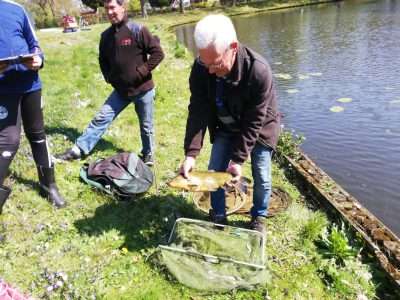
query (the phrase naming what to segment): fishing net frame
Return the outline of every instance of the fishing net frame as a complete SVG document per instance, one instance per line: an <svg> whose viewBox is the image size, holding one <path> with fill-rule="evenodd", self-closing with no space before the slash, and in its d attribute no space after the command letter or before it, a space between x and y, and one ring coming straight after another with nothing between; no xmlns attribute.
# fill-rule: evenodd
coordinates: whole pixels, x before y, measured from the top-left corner
<svg viewBox="0 0 400 300"><path fill-rule="evenodd" d="M256 285L266 283L270 276L265 261L265 236L256 231L237 227L216 224L200 220L184 218L178 218L175 223L169 237L168 245L159 245L159 260L180 283L198 290L213 292L223 292L238 288L253 289Z"/></svg>

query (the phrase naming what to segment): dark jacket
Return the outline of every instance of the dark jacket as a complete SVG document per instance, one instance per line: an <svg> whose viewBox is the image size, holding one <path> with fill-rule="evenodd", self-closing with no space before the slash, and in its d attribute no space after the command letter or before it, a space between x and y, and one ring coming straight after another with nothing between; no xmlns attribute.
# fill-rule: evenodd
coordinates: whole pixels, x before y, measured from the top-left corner
<svg viewBox="0 0 400 300"><path fill-rule="evenodd" d="M233 68L224 82L224 89L223 101L225 106L232 116L238 123L240 127L240 132L234 135L232 160L237 163L243 163L247 158L257 142L275 149L280 131L280 114L278 110L276 95L271 69L265 59L255 52L243 45L239 44L237 55ZM184 146L186 155L196 157L202 148L205 131L208 126L212 144L218 126L216 104L216 78L214 74L209 74L207 69L196 60L193 65L189 81L191 94Z"/></svg>
<svg viewBox="0 0 400 300"><path fill-rule="evenodd" d="M40 49L39 44L32 25L25 10L20 4L10 1L6 1L0 0L0 59L33 53L40 55L43 60L43 55ZM0 75L0 94L20 94L35 91L41 89L41 82L37 71L31 70L21 63L14 63L9 65L5 72Z"/></svg>
<svg viewBox="0 0 400 300"><path fill-rule="evenodd" d="M158 38L152 35L146 27L132 22L126 18L119 24L111 26L102 33L99 48L99 61L101 70L106 81L112 85L117 91L123 97L136 95L154 88L151 71L161 62L164 57Z"/></svg>

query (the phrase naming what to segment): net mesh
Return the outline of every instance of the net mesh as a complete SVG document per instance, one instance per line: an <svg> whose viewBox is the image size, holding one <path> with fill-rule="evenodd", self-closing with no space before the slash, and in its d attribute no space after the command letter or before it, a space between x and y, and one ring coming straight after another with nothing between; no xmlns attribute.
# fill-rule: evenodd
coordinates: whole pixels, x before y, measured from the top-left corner
<svg viewBox="0 0 400 300"><path fill-rule="evenodd" d="M243 176L240 182L233 188L229 189L225 189L225 197L226 213L227 215L234 214L249 214L250 211L253 204L253 190L251 181ZM269 202L268 211L268 217L272 217L288 208L292 201L290 195L282 189L278 187L273 189ZM193 192L192 200L198 209L208 214L210 209L211 209L210 192Z"/></svg>
<svg viewBox="0 0 400 300"><path fill-rule="evenodd" d="M235 227L218 225L203 221L181 218L176 221L167 246L160 246L160 261L179 282L195 289L207 291L225 291L239 288L252 289L255 285L265 283L269 278L269 273L265 265L264 253L265 243L264 238L259 232Z"/></svg>

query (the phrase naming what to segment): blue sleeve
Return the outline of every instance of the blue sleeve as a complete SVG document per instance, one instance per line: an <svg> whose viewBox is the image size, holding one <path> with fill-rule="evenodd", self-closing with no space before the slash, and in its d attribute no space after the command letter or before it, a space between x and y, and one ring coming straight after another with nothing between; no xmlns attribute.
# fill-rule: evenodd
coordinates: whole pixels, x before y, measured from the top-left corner
<svg viewBox="0 0 400 300"><path fill-rule="evenodd" d="M44 57L39 45L39 43L36 36L32 25L26 13L24 11L24 19L23 34L28 45L30 54L31 53L36 53L40 55L42 59L44 61Z"/></svg>

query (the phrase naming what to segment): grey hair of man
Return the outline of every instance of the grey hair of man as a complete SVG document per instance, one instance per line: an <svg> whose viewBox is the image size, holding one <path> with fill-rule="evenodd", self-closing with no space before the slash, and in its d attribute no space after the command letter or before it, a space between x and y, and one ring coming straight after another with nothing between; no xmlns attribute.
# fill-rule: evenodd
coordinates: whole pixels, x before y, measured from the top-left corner
<svg viewBox="0 0 400 300"><path fill-rule="evenodd" d="M116 3L120 6L126 5L124 4L128 1L122 0L116 0ZM103 3L108 3L112 1L113 0L104 0Z"/></svg>
<svg viewBox="0 0 400 300"><path fill-rule="evenodd" d="M213 45L218 53L222 53L228 49L233 42L237 42L237 38L236 31L232 22L230 18L224 15L220 14L214 15L209 15L200 20L197 24L195 28L194 35L195 42L197 49L206 49Z"/></svg>

